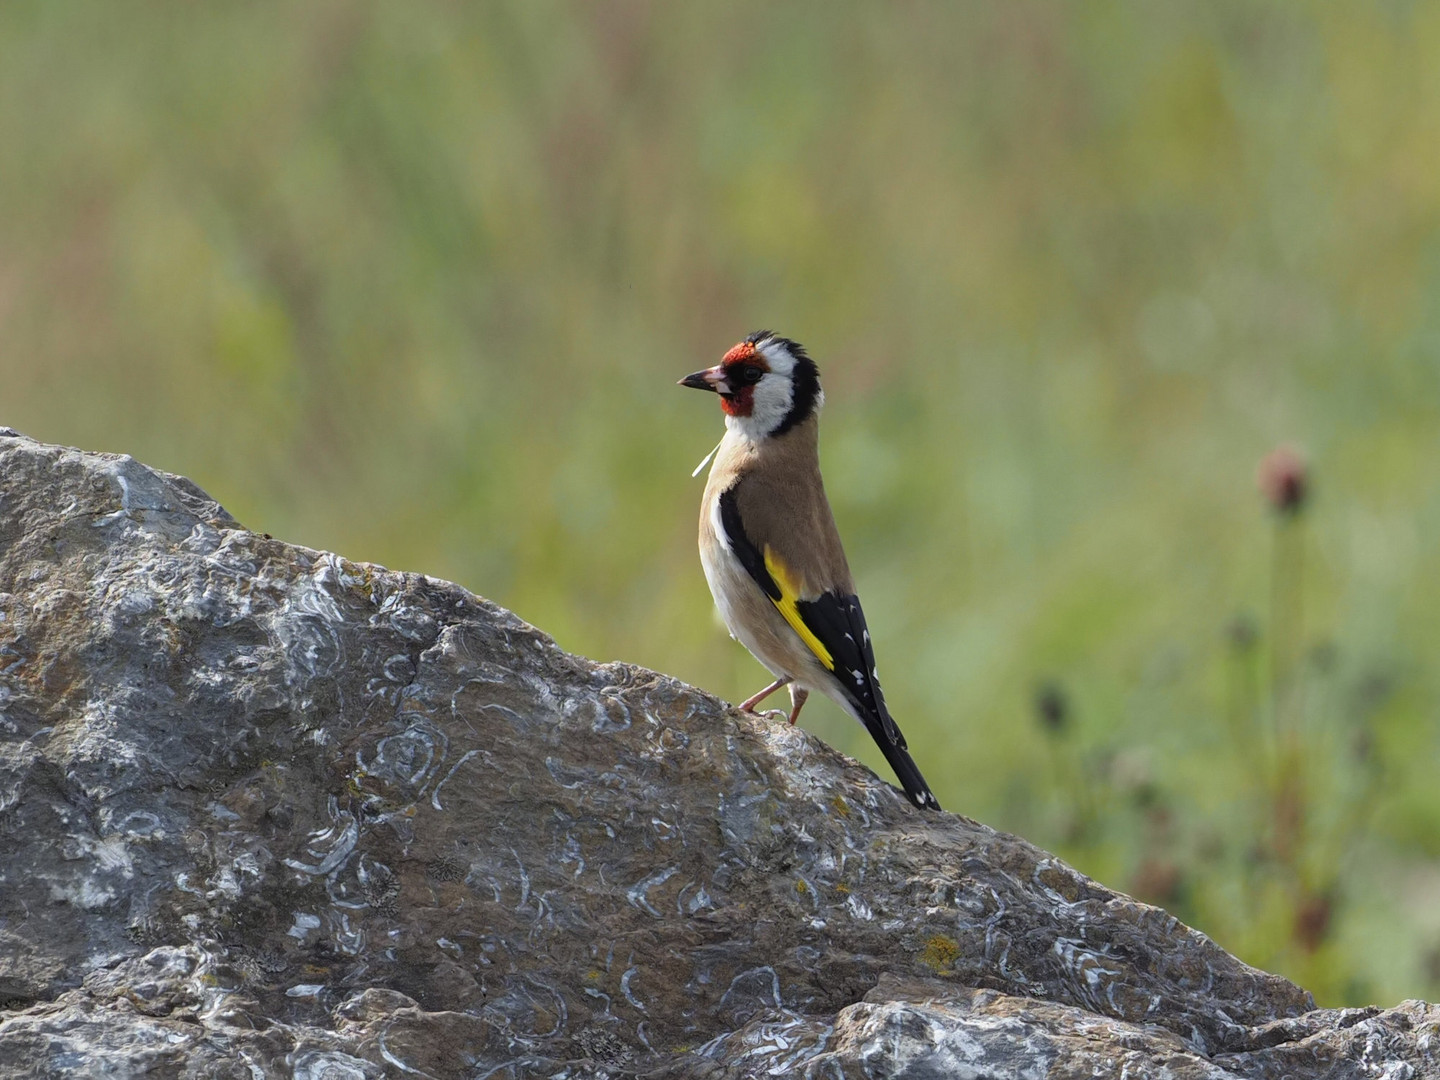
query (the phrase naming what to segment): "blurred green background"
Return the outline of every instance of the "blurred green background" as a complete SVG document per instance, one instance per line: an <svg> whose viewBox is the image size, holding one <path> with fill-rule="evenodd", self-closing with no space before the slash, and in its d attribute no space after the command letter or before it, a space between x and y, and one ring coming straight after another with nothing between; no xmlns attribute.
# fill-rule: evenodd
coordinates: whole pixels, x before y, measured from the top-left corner
<svg viewBox="0 0 1440 1080"><path fill-rule="evenodd" d="M896 714L943 804L1047 846L1106 883L1161 903L1252 963L1286 973L1332 1004L1440 996L1440 786L1436 775L1440 572L1440 7L1410 3L384 4L106 4L13 0L0 14L0 417L36 438L119 452L195 478L251 528L360 559L451 578L514 609L576 652L650 665L739 701L767 677L717 624L693 546L701 481L688 475L722 430L715 401L673 385L751 330L767 326L806 343L824 375L823 463ZM1286 441L1308 458L1315 497L1287 519L1268 509L1255 484L1258 461ZM805 724L890 776L859 727L817 700Z"/></svg>

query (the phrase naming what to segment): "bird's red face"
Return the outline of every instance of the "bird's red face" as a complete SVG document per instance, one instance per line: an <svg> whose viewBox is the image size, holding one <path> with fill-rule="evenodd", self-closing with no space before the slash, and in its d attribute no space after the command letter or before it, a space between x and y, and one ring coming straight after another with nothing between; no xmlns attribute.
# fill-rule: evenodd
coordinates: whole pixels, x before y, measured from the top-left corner
<svg viewBox="0 0 1440 1080"><path fill-rule="evenodd" d="M771 367L753 343L747 341L736 345L728 351L722 359L720 367L725 374L725 382L733 388L730 397L721 396L722 410L728 415L747 417L751 415L754 405L755 388L762 378L771 371Z"/></svg>
<svg viewBox="0 0 1440 1080"><path fill-rule="evenodd" d="M755 388L762 378L771 371L771 367L754 343L745 340L728 351L717 366L687 377L680 384L697 388L714 390L719 395L722 409L728 416L749 417L754 409Z"/></svg>
<svg viewBox="0 0 1440 1080"><path fill-rule="evenodd" d="M766 332L758 332L731 348L715 366L680 379L680 385L717 392L729 425L752 437L763 437L786 430L818 408L820 397L817 372L798 344Z"/></svg>

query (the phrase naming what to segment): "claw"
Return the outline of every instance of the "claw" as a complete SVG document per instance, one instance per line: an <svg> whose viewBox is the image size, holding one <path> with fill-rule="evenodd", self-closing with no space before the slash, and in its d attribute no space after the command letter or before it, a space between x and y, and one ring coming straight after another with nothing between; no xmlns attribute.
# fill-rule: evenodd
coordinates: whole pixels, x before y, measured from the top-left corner
<svg viewBox="0 0 1440 1080"><path fill-rule="evenodd" d="M740 711L755 712L754 707L765 698L791 681L787 676L777 680L739 705Z"/></svg>

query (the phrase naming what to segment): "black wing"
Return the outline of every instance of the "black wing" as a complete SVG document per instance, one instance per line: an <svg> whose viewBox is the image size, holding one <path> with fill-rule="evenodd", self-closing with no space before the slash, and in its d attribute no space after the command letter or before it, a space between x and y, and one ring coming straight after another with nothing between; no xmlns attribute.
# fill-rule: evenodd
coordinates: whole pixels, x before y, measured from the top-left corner
<svg viewBox="0 0 1440 1080"><path fill-rule="evenodd" d="M799 601L796 605L805 623L830 652L834 662L832 674L856 708L860 717L895 773L910 800L918 807L939 810L940 805L909 754L905 738L889 712L879 683L872 644L858 596L833 593L824 594L813 601Z"/></svg>
<svg viewBox="0 0 1440 1080"><path fill-rule="evenodd" d="M832 672L846 694L864 715L873 716L881 725L887 739L903 750L908 745L888 712L879 683L871 640L858 597L830 592L810 601L800 600L795 605L807 627L824 644L832 659Z"/></svg>
<svg viewBox="0 0 1440 1080"><path fill-rule="evenodd" d="M745 569L772 601L779 602L783 597L782 591L765 565L764 555L745 532L741 519L735 494L735 486L720 493L718 498L721 521L725 534L724 538Z"/></svg>
<svg viewBox="0 0 1440 1080"><path fill-rule="evenodd" d="M828 592L812 600L803 600L787 591L784 571L745 534L733 488L719 495L719 509L726 540L743 567L832 675L881 750L913 803L922 808L941 809L911 757L902 732L889 713L877 675L873 647L858 596Z"/></svg>

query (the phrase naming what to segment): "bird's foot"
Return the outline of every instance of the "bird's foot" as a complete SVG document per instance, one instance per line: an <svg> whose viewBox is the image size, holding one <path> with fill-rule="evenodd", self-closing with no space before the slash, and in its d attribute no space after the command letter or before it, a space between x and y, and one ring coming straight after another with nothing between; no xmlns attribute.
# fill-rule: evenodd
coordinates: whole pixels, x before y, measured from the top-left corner
<svg viewBox="0 0 1440 1080"><path fill-rule="evenodd" d="M777 680L740 704L739 709L745 712L755 712L755 706L776 691L786 685L791 681L787 676Z"/></svg>
<svg viewBox="0 0 1440 1080"><path fill-rule="evenodd" d="M789 713L784 710L765 710L749 709L745 711L753 715L775 722L789 719Z"/></svg>

